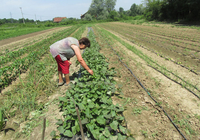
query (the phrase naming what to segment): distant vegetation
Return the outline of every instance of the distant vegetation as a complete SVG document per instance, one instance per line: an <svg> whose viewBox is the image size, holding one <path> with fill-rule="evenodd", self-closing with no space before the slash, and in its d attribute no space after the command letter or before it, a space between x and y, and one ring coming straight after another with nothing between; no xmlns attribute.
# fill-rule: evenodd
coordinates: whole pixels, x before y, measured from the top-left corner
<svg viewBox="0 0 200 140"><path fill-rule="evenodd" d="M25 23L26 24L31 24L37 27L50 27L64 25L68 25L92 23L103 22L119 21L139 19L144 19L150 21L154 20L159 21L168 21L177 22L184 21L188 22L193 21L198 21L200 16L200 11L199 9L200 5L200 1L198 0L181 0L183 1L177 0L143 0L143 4L137 5L134 2L131 6L130 9L126 11L121 6L118 11L116 9L115 11L116 0L92 0L92 2L88 10L84 15L84 18L80 19L73 18L73 17L65 19L64 19L59 23L54 23L53 20L43 21L36 20L38 21L36 21L28 19L24 19ZM9 19L3 18L5 19L0 19L0 25L4 25L9 23L8 27L9 26L13 25L21 24L23 23L23 19L15 20L17 19ZM19 25L22 26L28 26L30 25Z"/></svg>

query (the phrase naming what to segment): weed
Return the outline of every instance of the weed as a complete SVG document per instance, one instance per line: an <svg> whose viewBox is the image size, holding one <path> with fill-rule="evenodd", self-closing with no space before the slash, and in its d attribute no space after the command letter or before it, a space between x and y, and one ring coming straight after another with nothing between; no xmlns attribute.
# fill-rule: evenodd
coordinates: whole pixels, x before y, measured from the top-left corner
<svg viewBox="0 0 200 140"><path fill-rule="evenodd" d="M133 113L137 115L137 114L141 114L142 110L139 108L133 108Z"/></svg>
<svg viewBox="0 0 200 140"><path fill-rule="evenodd" d="M158 133L159 132L155 132L151 134L154 139L156 135L157 137Z"/></svg>
<svg viewBox="0 0 200 140"><path fill-rule="evenodd" d="M142 136L143 134L146 139L148 136L148 132L144 130L141 130Z"/></svg>

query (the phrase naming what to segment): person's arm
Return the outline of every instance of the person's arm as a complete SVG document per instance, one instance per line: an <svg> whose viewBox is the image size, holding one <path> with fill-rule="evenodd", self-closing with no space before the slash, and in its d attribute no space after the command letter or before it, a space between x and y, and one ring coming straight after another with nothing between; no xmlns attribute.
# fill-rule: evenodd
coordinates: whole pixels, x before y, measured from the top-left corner
<svg viewBox="0 0 200 140"><path fill-rule="evenodd" d="M72 44L71 47L74 51L79 62L83 67L84 68L92 75L93 75L93 71L88 67L81 55L81 54L80 50L78 46Z"/></svg>

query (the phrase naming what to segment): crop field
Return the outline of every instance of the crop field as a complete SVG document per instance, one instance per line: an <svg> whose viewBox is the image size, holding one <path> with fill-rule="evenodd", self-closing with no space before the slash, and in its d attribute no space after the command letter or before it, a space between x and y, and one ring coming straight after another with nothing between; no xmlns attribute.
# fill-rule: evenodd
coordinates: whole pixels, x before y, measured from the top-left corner
<svg viewBox="0 0 200 140"><path fill-rule="evenodd" d="M69 139L81 137L81 131L83 131L83 135L89 139L133 140L154 139L200 139L200 30L188 28L190 27L163 26L150 24L146 25L136 25L128 23L118 22L112 22L87 25L78 25L52 29L47 32L42 32L7 43L3 43L4 39L0 41L0 65L1 88L0 103L0 139L41 139L45 134L45 139ZM84 50L82 55L87 64L94 72L93 76L79 66L75 57L72 60L72 65L70 68L70 77L75 82L68 87L57 87L57 65L49 51L49 46L58 40L69 36L74 37L78 39L86 35L91 41L91 47Z"/></svg>

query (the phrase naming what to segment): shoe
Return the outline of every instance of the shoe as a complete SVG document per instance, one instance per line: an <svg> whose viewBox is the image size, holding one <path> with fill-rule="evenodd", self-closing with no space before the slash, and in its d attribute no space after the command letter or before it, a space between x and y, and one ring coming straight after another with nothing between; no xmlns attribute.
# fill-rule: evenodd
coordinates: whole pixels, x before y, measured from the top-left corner
<svg viewBox="0 0 200 140"><path fill-rule="evenodd" d="M66 83L63 85L67 86L71 83L67 84Z"/></svg>
<svg viewBox="0 0 200 140"><path fill-rule="evenodd" d="M68 86L71 84L75 84L71 81L70 80L69 84L64 83L66 84L63 85Z"/></svg>
<svg viewBox="0 0 200 140"><path fill-rule="evenodd" d="M63 81L62 83L58 83L57 86L61 86L65 83Z"/></svg>

